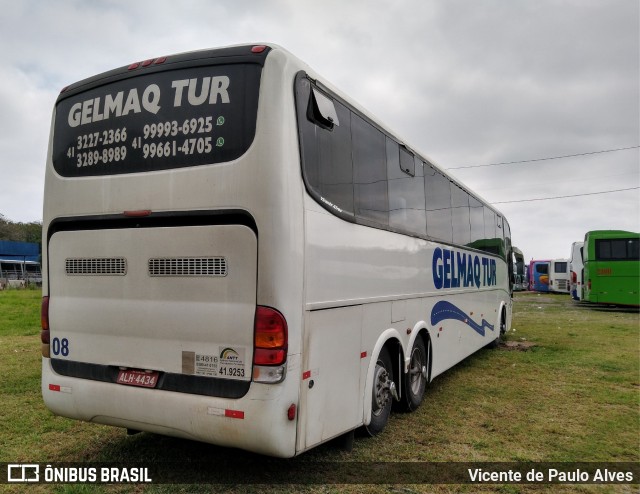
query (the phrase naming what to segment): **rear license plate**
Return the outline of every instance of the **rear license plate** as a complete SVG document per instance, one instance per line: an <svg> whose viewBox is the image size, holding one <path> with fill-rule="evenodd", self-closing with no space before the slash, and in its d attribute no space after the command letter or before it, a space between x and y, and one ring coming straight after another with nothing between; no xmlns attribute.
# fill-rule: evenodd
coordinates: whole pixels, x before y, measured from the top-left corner
<svg viewBox="0 0 640 494"><path fill-rule="evenodd" d="M131 369L126 369L124 370L120 370L118 374L117 383L120 384L144 387L151 388L155 388L158 382L159 372L155 371L149 372Z"/></svg>

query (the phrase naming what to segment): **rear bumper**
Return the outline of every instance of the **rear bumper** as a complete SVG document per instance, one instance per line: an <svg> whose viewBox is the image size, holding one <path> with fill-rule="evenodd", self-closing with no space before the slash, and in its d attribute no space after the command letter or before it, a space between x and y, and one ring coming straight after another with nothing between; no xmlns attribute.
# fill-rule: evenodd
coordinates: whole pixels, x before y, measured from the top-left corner
<svg viewBox="0 0 640 494"><path fill-rule="evenodd" d="M298 401L288 397L286 382L279 385L252 383L250 391L241 399L228 399L158 390L58 375L52 370L50 359L42 358L42 393L45 404L56 415L92 422L189 439L236 448L276 457L291 457L295 455L296 420L288 420L287 408Z"/></svg>

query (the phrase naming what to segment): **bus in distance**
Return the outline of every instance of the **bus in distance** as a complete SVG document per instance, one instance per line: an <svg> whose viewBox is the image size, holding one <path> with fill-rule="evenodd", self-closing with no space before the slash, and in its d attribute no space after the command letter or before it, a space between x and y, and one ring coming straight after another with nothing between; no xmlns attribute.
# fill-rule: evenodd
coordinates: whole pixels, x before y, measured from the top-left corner
<svg viewBox="0 0 640 494"><path fill-rule="evenodd" d="M549 272L549 291L557 293L569 293L570 287L569 260L567 259L554 259L550 261Z"/></svg>
<svg viewBox="0 0 640 494"><path fill-rule="evenodd" d="M496 341L512 322L512 256L510 227L503 215L445 172L293 55L277 45L244 45L170 55L131 64L65 87L56 101L46 167L43 232L42 391L45 404L55 414L81 420L202 441L278 457L291 457L361 427L372 436L384 430L393 403L410 412L420 405L429 382L471 354Z"/></svg>
<svg viewBox="0 0 640 494"><path fill-rule="evenodd" d="M581 301L583 297L582 290L583 292L584 274L582 256L584 242L573 242L571 249L571 256L569 261L570 277L570 292L573 299L577 301Z"/></svg>
<svg viewBox="0 0 640 494"><path fill-rule="evenodd" d="M550 260L531 260L529 266L529 288L531 291L544 292L549 292L549 280Z"/></svg>
<svg viewBox="0 0 640 494"><path fill-rule="evenodd" d="M615 305L640 306L640 233L615 230L588 231L585 235L583 250L584 276L583 296L585 301L593 303Z"/></svg>
<svg viewBox="0 0 640 494"><path fill-rule="evenodd" d="M514 291L522 291L528 288L526 276L526 269L524 260L524 256L521 250L516 247L512 247L514 259Z"/></svg>

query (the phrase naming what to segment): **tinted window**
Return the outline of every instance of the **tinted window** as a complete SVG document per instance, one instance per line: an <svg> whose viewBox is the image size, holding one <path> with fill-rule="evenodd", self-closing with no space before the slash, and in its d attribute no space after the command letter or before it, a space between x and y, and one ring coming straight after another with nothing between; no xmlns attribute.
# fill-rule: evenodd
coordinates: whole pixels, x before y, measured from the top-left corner
<svg viewBox="0 0 640 494"><path fill-rule="evenodd" d="M469 244L471 240L470 218L469 205L469 194L465 191L455 184L451 183L452 224L453 230L453 242L458 244L465 245Z"/></svg>
<svg viewBox="0 0 640 494"><path fill-rule="evenodd" d="M566 262L557 262L555 263L554 264L554 273L567 273L568 271L568 263Z"/></svg>
<svg viewBox="0 0 640 494"><path fill-rule="evenodd" d="M400 165L403 172L413 176L416 174L416 165L415 160L413 154L408 151L405 147L400 147Z"/></svg>
<svg viewBox="0 0 640 494"><path fill-rule="evenodd" d="M485 239L484 220L484 208L481 202L472 196L469 196L470 212L471 240L471 246Z"/></svg>
<svg viewBox="0 0 640 494"><path fill-rule="evenodd" d="M496 226L497 220L494 211L489 208L485 206L484 209L484 219L485 239L493 239L497 237L496 230Z"/></svg>
<svg viewBox="0 0 640 494"><path fill-rule="evenodd" d="M303 168L307 185L320 196L321 202L329 207L338 207L343 214L353 215L354 208L353 187L353 174L351 156L351 139L350 122L351 112L337 101L333 101L339 124L330 129L316 125L308 119L307 106L299 105L298 110L298 116L302 154ZM301 79L297 87L299 100L307 102L310 98L310 85L308 79Z"/></svg>
<svg viewBox="0 0 640 494"><path fill-rule="evenodd" d="M612 255L611 254L611 245L610 241L606 240L605 241L601 240L597 240L596 245L597 259L605 260L606 259L611 259Z"/></svg>
<svg viewBox="0 0 640 494"><path fill-rule="evenodd" d="M626 246L626 242L623 238L618 240L610 240L611 246L611 257L615 259L621 259L627 257Z"/></svg>
<svg viewBox="0 0 640 494"><path fill-rule="evenodd" d="M425 177L426 213L427 217L427 234L431 237L442 240L446 242L452 242L451 192L449 180L443 175L428 164L424 169Z"/></svg>
<svg viewBox="0 0 640 494"><path fill-rule="evenodd" d="M503 219L435 168L422 160L330 93L318 88L300 72L296 84L296 98L303 173L308 191L329 211L348 220L445 242L468 246L505 257Z"/></svg>
<svg viewBox="0 0 640 494"><path fill-rule="evenodd" d="M535 267L535 271L540 274L548 274L549 270L549 265L547 264L536 264Z"/></svg>
<svg viewBox="0 0 640 494"><path fill-rule="evenodd" d="M261 68L257 63L198 67L145 74L104 85L60 100L56 107L52 157L55 170L63 176L73 177L132 173L217 163L233 160L244 154L253 140L255 131Z"/></svg>
<svg viewBox="0 0 640 494"><path fill-rule="evenodd" d="M627 250L628 258L632 260L640 260L640 239L628 239L627 242Z"/></svg>
<svg viewBox="0 0 640 494"><path fill-rule="evenodd" d="M511 249L512 245L511 239L511 235L510 226L506 219L503 218L504 232L505 247L505 251L508 253Z"/></svg>
<svg viewBox="0 0 640 494"><path fill-rule="evenodd" d="M596 253L596 260L640 260L639 243L639 239L596 239L595 243Z"/></svg>
<svg viewBox="0 0 640 494"><path fill-rule="evenodd" d="M389 211L387 189L387 176L385 138L384 134L357 115L353 114L351 122L354 193L355 215L361 218L385 225L388 225Z"/></svg>
<svg viewBox="0 0 640 494"><path fill-rule="evenodd" d="M414 162L414 157L406 149L402 148L392 139L386 138L387 156L389 203L389 225L394 228L421 235L426 235L425 197L424 193L423 166L420 161ZM402 170L413 170L414 176L409 175ZM400 168L401 162L405 165Z"/></svg>

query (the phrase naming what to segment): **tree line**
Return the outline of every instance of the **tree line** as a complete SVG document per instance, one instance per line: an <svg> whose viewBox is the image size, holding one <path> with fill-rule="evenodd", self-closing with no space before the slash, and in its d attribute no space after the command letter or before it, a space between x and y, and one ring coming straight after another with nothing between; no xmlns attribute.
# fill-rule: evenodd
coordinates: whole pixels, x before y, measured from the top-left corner
<svg viewBox="0 0 640 494"><path fill-rule="evenodd" d="M42 222L28 222L30 223L13 222L0 213L0 240L27 242L41 244L42 228Z"/></svg>

